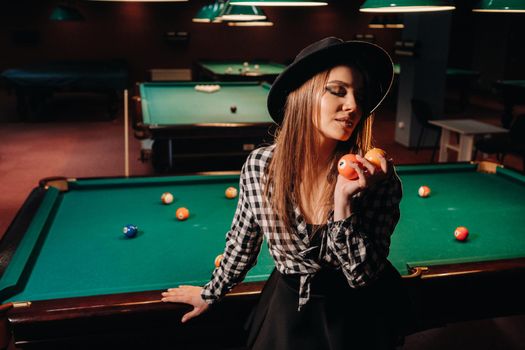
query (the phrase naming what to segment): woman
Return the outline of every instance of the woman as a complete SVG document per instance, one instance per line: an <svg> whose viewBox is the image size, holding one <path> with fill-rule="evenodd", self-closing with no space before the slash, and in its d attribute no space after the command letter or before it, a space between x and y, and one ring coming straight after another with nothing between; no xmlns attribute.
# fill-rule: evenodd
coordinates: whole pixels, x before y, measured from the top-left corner
<svg viewBox="0 0 525 350"><path fill-rule="evenodd" d="M354 41L347 42L331 37L315 43L302 50L291 65L275 80L268 97L268 108L279 129L274 145L257 149L250 154L241 172L239 201L220 266L214 272L211 281L203 287L183 286L164 291L162 301L193 304L194 309L182 317L184 322L204 312L242 279L255 262L265 236L276 267L263 290L259 304L250 321L249 347L255 349L342 349L357 348L391 349L396 345L400 315L393 305L399 305L402 294L399 275L387 260L391 235L399 218L399 202L401 198L401 184L390 162L382 157L380 170L358 155L361 166L351 163L358 175L357 181L348 180L337 174L337 160L346 153L364 154L371 146L372 114L387 94L393 78L392 60L383 49L370 43Z"/></svg>

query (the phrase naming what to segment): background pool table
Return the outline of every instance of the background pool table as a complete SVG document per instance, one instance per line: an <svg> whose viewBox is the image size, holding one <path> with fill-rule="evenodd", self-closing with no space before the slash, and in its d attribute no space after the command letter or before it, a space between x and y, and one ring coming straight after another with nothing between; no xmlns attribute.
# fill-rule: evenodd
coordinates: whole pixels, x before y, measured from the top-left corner
<svg viewBox="0 0 525 350"><path fill-rule="evenodd" d="M61 344L74 344L138 342L173 342L181 344L206 344L221 348L240 344L243 340L242 325L274 265L264 244L256 266L250 271L245 282L237 287L224 301L201 318L184 325L178 323L187 306L159 302L160 290L182 284L204 284L210 277L215 256L222 252L225 234L231 222L237 201L225 199L224 191L227 186L237 186L238 175L53 180L44 181L32 192L0 243L0 300L3 319L17 346ZM405 278L407 289L415 304L406 306L414 319L412 331L455 321L525 312L523 278L525 274L525 201L525 176L498 167L495 174L479 172L476 164L442 164L428 166L398 166L398 172L403 182L404 196L401 205L401 219L392 238L390 260ZM120 229L129 222L138 225L141 233L134 239L124 239ZM455 241L453 230L460 225L467 226L472 233L466 242ZM191 212L190 219L182 222L175 220L174 213L179 206L186 206ZM175 203L166 206L160 203L160 194L170 190L175 196ZM431 197L424 199L417 196L417 189L424 183L433 189Z"/></svg>
<svg viewBox="0 0 525 350"><path fill-rule="evenodd" d="M286 67L285 65L277 63L265 61L248 61L248 67L244 66L244 61L198 61L195 65L196 76L198 80L231 81L260 81L273 82L275 79ZM256 69L255 65L260 67Z"/></svg>
<svg viewBox="0 0 525 350"><path fill-rule="evenodd" d="M457 91L459 104L459 110L464 111L468 105L469 101L469 94L472 86L474 82L478 79L480 75L480 71L469 70L467 69L455 68L450 67L446 69L446 84L447 88L452 90ZM394 64L394 73L397 75L401 74L401 69L399 64Z"/></svg>
<svg viewBox="0 0 525 350"><path fill-rule="evenodd" d="M504 112L501 118L501 122L504 127L509 128L512 123L513 119L513 111L514 105L521 105L525 104L525 80L499 80L494 83L494 88L502 100L504 105Z"/></svg>
<svg viewBox="0 0 525 350"><path fill-rule="evenodd" d="M70 62L57 62L41 63L29 66L9 69L2 72L0 76L8 83L8 87L16 92L17 100L17 111L22 118L36 118L42 111L46 103L56 92L97 93L107 95L108 112L110 117L114 118L119 104L119 97L128 85L128 73L126 65L122 62Z"/></svg>
<svg viewBox="0 0 525 350"><path fill-rule="evenodd" d="M275 125L267 112L266 101L270 86L266 83L248 82L220 82L206 83L220 85L220 90L212 93L200 92L194 89L198 83L143 83L137 85L137 95L134 99L136 116L136 135L142 138L147 137L153 139L152 160L154 168L159 172L167 171L184 172L219 170L239 170L251 150L263 144L272 142ZM231 112L231 106L235 106L237 111Z"/></svg>

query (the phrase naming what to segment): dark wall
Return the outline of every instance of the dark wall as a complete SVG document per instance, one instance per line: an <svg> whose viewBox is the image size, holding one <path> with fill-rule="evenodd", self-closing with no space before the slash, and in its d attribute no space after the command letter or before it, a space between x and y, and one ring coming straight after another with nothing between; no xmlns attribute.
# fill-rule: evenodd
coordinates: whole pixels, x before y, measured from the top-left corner
<svg viewBox="0 0 525 350"><path fill-rule="evenodd" d="M72 3L87 19L82 22L54 22L47 19L57 1L19 0L4 4L0 16L0 41L1 45L0 70L37 61L95 59L125 59L128 63L133 80L145 79L147 68L178 68L191 67L193 61L200 58L215 59L234 59L251 60L259 58L282 62L290 61L301 48L318 39L332 35L351 40L357 34L374 34L377 43L388 49L392 47L394 40L400 36L400 30L389 30L367 29L371 16L357 11L360 4L348 1L336 1L325 7L305 8L265 8L268 17L276 24L272 27L229 27L224 24L212 24L194 23L190 20L200 7L212 1L193 1L181 3L140 3L76 1ZM164 34L169 31L185 31L191 33L188 44L170 44L165 41Z"/></svg>
<svg viewBox="0 0 525 350"><path fill-rule="evenodd" d="M179 3L128 3L124 2L70 1L87 19L82 22L53 22L48 19L52 9L60 2L49 0L19 0L3 2L0 14L0 70L31 63L53 60L96 60L123 59L128 63L132 80L144 80L149 68L190 68L196 59L239 59L243 60L266 59L285 63L292 59L301 48L318 39L332 35L351 40L357 34L373 34L378 44L391 52L394 42L401 37L401 30L368 29L367 25L373 16L357 11L363 1L332 0L328 6L305 8L283 7L279 8L265 7L268 17L276 24L272 27L229 27L223 24L211 24L193 23L191 19L198 9L213 0L195 0ZM488 86L492 79L525 79L525 47L523 43L525 15L515 14L488 14L472 13L471 9L476 0L456 1L457 10L453 11L448 66L481 70L481 83ZM185 31L191 33L188 44L170 44L165 41L164 34L169 31Z"/></svg>

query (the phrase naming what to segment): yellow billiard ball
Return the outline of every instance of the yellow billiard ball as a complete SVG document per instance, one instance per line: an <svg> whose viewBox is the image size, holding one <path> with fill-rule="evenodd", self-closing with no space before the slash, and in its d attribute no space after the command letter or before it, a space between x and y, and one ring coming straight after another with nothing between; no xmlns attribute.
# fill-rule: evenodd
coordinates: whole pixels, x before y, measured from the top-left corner
<svg viewBox="0 0 525 350"><path fill-rule="evenodd" d="M172 194L168 192L166 192L161 195L161 200L163 204L171 204L173 202L174 198Z"/></svg>
<svg viewBox="0 0 525 350"><path fill-rule="evenodd" d="M381 157L385 158L387 153L383 150L379 148L373 148L366 152L366 153L364 157L366 159L377 168L381 168Z"/></svg>
<svg viewBox="0 0 525 350"><path fill-rule="evenodd" d="M223 254L219 254L215 259L214 263L217 268L219 267L223 257Z"/></svg>
<svg viewBox="0 0 525 350"><path fill-rule="evenodd" d="M225 191L225 194L226 198L231 199L235 198L237 196L238 192L236 188L232 187L228 187Z"/></svg>

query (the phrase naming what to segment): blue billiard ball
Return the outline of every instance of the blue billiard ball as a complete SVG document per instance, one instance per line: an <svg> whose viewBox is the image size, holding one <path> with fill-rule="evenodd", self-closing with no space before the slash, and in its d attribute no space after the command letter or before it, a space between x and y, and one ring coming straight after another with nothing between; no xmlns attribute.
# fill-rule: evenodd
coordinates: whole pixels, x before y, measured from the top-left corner
<svg viewBox="0 0 525 350"><path fill-rule="evenodd" d="M123 227L123 232L126 237L131 238L135 237L137 235L138 231L138 230L137 226L129 224Z"/></svg>

